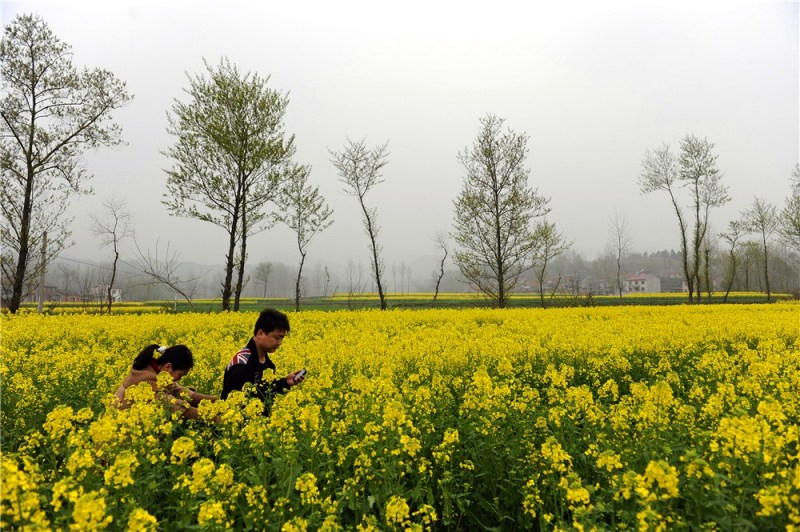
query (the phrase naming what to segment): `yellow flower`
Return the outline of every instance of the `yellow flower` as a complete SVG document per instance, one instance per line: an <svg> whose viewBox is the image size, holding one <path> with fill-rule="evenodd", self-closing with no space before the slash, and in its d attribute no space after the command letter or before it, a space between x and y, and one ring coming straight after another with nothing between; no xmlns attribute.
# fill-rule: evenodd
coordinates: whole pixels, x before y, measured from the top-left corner
<svg viewBox="0 0 800 532"><path fill-rule="evenodd" d="M135 508L130 514L128 519L127 528L128 532L137 532L141 531L150 532L155 532L157 529L157 519L145 510L141 508Z"/></svg>
<svg viewBox="0 0 800 532"><path fill-rule="evenodd" d="M49 413L43 426L46 431L50 434L51 439L55 440L60 438L72 430L73 409L69 406L57 406L54 410Z"/></svg>
<svg viewBox="0 0 800 532"><path fill-rule="evenodd" d="M126 401L131 404L134 404L140 402L147 402L155 399L155 392L149 383L145 382L141 382L133 386L126 388L124 396ZM159 375L168 375L165 371Z"/></svg>
<svg viewBox="0 0 800 532"><path fill-rule="evenodd" d="M603 469L609 472L613 471L615 469L622 469L623 465L620 459L620 455L611 451L605 451L597 457L596 464L598 468Z"/></svg>
<svg viewBox="0 0 800 532"><path fill-rule="evenodd" d="M756 497L761 507L757 514L758 516L768 517L780 514L782 510L783 503L783 499L781 491L777 486L770 486L760 490L756 495Z"/></svg>
<svg viewBox="0 0 800 532"><path fill-rule="evenodd" d="M283 532L304 532L307 530L308 524L307 520L299 517L295 517L282 525L281 530Z"/></svg>
<svg viewBox="0 0 800 532"><path fill-rule="evenodd" d="M413 512L413 516L419 520L421 520L422 524L428 526L432 526L437 520L437 514L435 509L432 505L424 504L417 510Z"/></svg>
<svg viewBox="0 0 800 532"><path fill-rule="evenodd" d="M173 463L183 463L190 459L198 456L194 440L185 436L181 436L173 442L171 453L171 459Z"/></svg>
<svg viewBox="0 0 800 532"><path fill-rule="evenodd" d="M227 527L232 526L232 522L226 522L226 513L222 503L219 501L213 500L209 500L200 504L198 512L198 524L202 527L218 526Z"/></svg>
<svg viewBox="0 0 800 532"><path fill-rule="evenodd" d="M316 484L317 480L316 476L313 473L307 472L298 477L295 483L295 488L300 494L303 504L314 504L318 503L319 497L319 491Z"/></svg>
<svg viewBox="0 0 800 532"><path fill-rule="evenodd" d="M167 371L162 371L157 374L156 380L157 386L159 390L163 390L167 389L173 385L174 385L174 379Z"/></svg>
<svg viewBox="0 0 800 532"><path fill-rule="evenodd" d="M644 476L645 479L651 486L659 488L660 492L659 498L665 500L671 498L676 498L679 496L678 485L679 480L676 468L663 461L652 461L647 464Z"/></svg>
<svg viewBox="0 0 800 532"><path fill-rule="evenodd" d="M72 453L67 462L67 469L77 480L81 480L86 477L87 473L86 470L96 465L96 460L89 449L77 449Z"/></svg>
<svg viewBox="0 0 800 532"><path fill-rule="evenodd" d="M79 497L75 504L72 516L73 522L70 526L70 530L96 530L105 529L113 520L113 516L105 514L106 506L105 499L102 492L91 491Z"/></svg>
<svg viewBox="0 0 800 532"><path fill-rule="evenodd" d="M105 485L116 488L122 488L133 484L134 480L132 474L138 466L138 461L135 455L128 451L124 451L117 456L113 465L106 470L104 474Z"/></svg>
<svg viewBox="0 0 800 532"><path fill-rule="evenodd" d="M227 464L221 464L216 470L215 474L215 478L216 482L219 486L232 486L234 479L234 473L232 468Z"/></svg>
<svg viewBox="0 0 800 532"><path fill-rule="evenodd" d="M466 460L460 463L459 462L459 467L465 470L472 471L476 470L475 469L475 464L470 460Z"/></svg>
<svg viewBox="0 0 800 532"><path fill-rule="evenodd" d="M405 499L399 496L393 495L386 504L385 513L385 517L386 523L390 526L396 525L401 526L409 519L410 513L410 509Z"/></svg>
<svg viewBox="0 0 800 532"><path fill-rule="evenodd" d="M417 439L404 434L400 439L403 449L410 457L415 457L422 447L420 441Z"/></svg>
<svg viewBox="0 0 800 532"><path fill-rule="evenodd" d="M29 473L20 469L16 462L12 459L2 456L0 458L2 470L2 490L2 520L13 528L18 527L22 529L49 529L49 522L40 506L40 502L35 479L35 472Z"/></svg>
<svg viewBox="0 0 800 532"><path fill-rule="evenodd" d="M189 485L191 493L196 493L206 490L208 481L213 474L215 469L214 464L209 458L202 457L192 465L192 480L190 486Z"/></svg>
<svg viewBox="0 0 800 532"><path fill-rule="evenodd" d="M571 467L572 459L570 455L563 449L558 441L555 438L551 437L541 446L541 454L547 461L552 471L564 473Z"/></svg>

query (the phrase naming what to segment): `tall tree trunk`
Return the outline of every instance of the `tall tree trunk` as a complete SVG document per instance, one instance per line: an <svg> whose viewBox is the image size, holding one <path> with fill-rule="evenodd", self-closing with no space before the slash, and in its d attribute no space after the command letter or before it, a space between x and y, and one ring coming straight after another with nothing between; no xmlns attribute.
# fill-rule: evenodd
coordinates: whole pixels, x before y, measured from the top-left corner
<svg viewBox="0 0 800 532"><path fill-rule="evenodd" d="M112 270L111 279L109 284L107 293L108 301L108 314L111 315L112 311L112 289L115 281L117 264L119 257L119 253L116 246L116 240L114 243L114 252L115 256L112 265Z"/></svg>
<svg viewBox="0 0 800 532"><path fill-rule="evenodd" d="M248 187L243 187L241 202L242 207L241 216L241 225L242 227L240 253L238 266L237 279L234 295L234 304L233 311L238 312L240 308L240 300L243 287L244 270L245 266L248 229L247 220L247 199ZM240 176L239 181L240 184L244 182L244 178Z"/></svg>
<svg viewBox="0 0 800 532"><path fill-rule="evenodd" d="M700 249L701 245L699 203L696 209L696 215L694 236L692 244L692 255L691 274L695 283L696 303L701 303L700 263L701 259Z"/></svg>
<svg viewBox="0 0 800 532"><path fill-rule="evenodd" d="M544 279L546 270L547 260L545 259L542 266L541 270L537 273L537 277L539 282L539 287L540 301L542 308L545 308L544 291Z"/></svg>
<svg viewBox="0 0 800 532"><path fill-rule="evenodd" d="M380 268L378 255L377 250L377 246L375 238L370 234L373 256L373 263L375 274L377 287L379 294L381 310L386 310L387 307L381 281Z"/></svg>
<svg viewBox="0 0 800 532"><path fill-rule="evenodd" d="M222 301L222 310L227 311L231 310L230 300L233 292L233 272L235 265L235 256L237 240L237 232L239 228L240 218L244 217L244 194L240 180L238 186L236 198L229 231L229 238L228 253L226 257L226 261L225 278L223 286ZM241 233L245 236L245 230Z"/></svg>
<svg viewBox="0 0 800 532"><path fill-rule="evenodd" d="M234 311L239 311L240 305L241 294L243 290L243 284L246 256L246 234L242 234L242 241L240 249L240 254L238 268L238 277L235 292Z"/></svg>
<svg viewBox="0 0 800 532"><path fill-rule="evenodd" d="M27 177L20 229L20 246L13 284L12 295L9 306L10 313L15 313L20 308L24 284L24 280L29 254L30 222L32 211L32 194L33 182L35 177L31 160L27 161Z"/></svg>
<svg viewBox="0 0 800 532"><path fill-rule="evenodd" d="M707 297L708 303L711 303L713 288L712 284L713 282L710 275L710 249L706 247L704 250L704 281L706 285Z"/></svg>
<svg viewBox="0 0 800 532"><path fill-rule="evenodd" d="M365 217L367 223L367 227L371 245L373 268L376 280L376 283L379 295L381 311L387 309L386 303L381 280L381 275L374 224L374 223L363 201L363 197L359 197L360 201Z"/></svg>
<svg viewBox="0 0 800 532"><path fill-rule="evenodd" d="M306 254L301 251L301 259L296 280L295 291L295 310L298 311L300 310L301 286L301 281L302 271Z"/></svg>
<svg viewBox="0 0 800 532"><path fill-rule="evenodd" d="M749 265L750 267L749 260L746 264L745 268L744 283L744 289L745 293L750 291L749 282Z"/></svg>
<svg viewBox="0 0 800 532"><path fill-rule="evenodd" d="M765 282L767 294L767 302L771 302L771 295L769 279L768 264L768 248L766 238L766 236L762 234L762 240L764 248L764 272Z"/></svg>
<svg viewBox="0 0 800 532"><path fill-rule="evenodd" d="M495 211L495 243L497 247L496 255L495 257L497 270L498 292L498 298L497 302L499 308L505 308L506 304L506 293L504 280L503 259L501 251L500 251L502 239L501 224L499 212ZM497 191L495 191L495 205L499 205L499 199Z"/></svg>
<svg viewBox="0 0 800 532"><path fill-rule="evenodd" d="M688 301L690 304L694 302L693 296L694 284L694 280L690 270L688 252L689 254L688 243L684 233L681 240L681 263L684 279L686 282L688 293Z"/></svg>
<svg viewBox="0 0 800 532"><path fill-rule="evenodd" d="M681 235L681 252L682 266L684 277L687 283L689 304L693 303L693 280L690 272L688 260L688 245L686 233L686 227L680 207L671 189L669 189L669 192L672 204L678 218Z"/></svg>
<svg viewBox="0 0 800 532"><path fill-rule="evenodd" d="M440 272L437 279L435 287L435 291L433 299L434 305L436 301L438 296L441 281L444 275L444 267L447 257L447 250L445 249L440 265Z"/></svg>
<svg viewBox="0 0 800 532"><path fill-rule="evenodd" d="M735 255L733 251L731 251L731 270L729 279L726 284L726 288L725 295L723 299L723 303L726 303L735 278L736 270L736 260Z"/></svg>
<svg viewBox="0 0 800 532"><path fill-rule="evenodd" d="M222 296L222 310L226 311L230 310L230 301L232 290L232 280L234 265L234 254L236 250L236 245L235 230L230 232L229 247L226 257L225 277L223 285Z"/></svg>

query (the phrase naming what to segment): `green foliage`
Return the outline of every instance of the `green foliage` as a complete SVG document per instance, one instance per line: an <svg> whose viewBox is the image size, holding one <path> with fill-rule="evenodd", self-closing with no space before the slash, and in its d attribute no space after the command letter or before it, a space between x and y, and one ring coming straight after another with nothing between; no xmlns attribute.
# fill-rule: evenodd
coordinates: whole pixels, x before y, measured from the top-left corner
<svg viewBox="0 0 800 532"><path fill-rule="evenodd" d="M547 199L528 186L529 171L525 166L528 151L526 134L502 131L504 120L492 115L480 118L481 128L471 148L458 155L465 172L462 190L455 202L454 240L460 248L455 253L455 261L462 275L471 286L487 296L499 307L505 307L510 293L516 287L523 272L530 268L531 255L538 244L531 220L549 212Z"/></svg>
<svg viewBox="0 0 800 532"><path fill-rule="evenodd" d="M247 237L272 225L264 206L276 198L281 183L296 169L290 161L295 152L294 136L287 136L282 126L288 100L284 94L267 86L269 78L249 73L242 74L228 59L222 59L216 68L205 62L206 75L189 75L188 102L174 101L167 131L178 139L164 154L173 160L173 167L167 171L167 193L163 202L173 215L195 218L216 225L228 233L225 276L222 295L223 308L230 309L230 298L234 290L232 283L234 265L239 265L239 271L236 289L237 300L242 289Z"/></svg>
<svg viewBox="0 0 800 532"><path fill-rule="evenodd" d="M3 170L0 176L0 210L2 214L2 283L4 302L14 313L31 288L31 281L45 265L58 255L70 234L65 213L72 195L92 192L85 182L90 177L81 164L85 150L121 144L121 128L111 120L111 112L132 100L123 83L107 70L84 68L81 72L73 65L71 47L56 37L41 17L23 14L16 17L6 26L0 49L0 76L2 87L0 102L0 160ZM47 233L46 256L41 256L40 245Z"/></svg>

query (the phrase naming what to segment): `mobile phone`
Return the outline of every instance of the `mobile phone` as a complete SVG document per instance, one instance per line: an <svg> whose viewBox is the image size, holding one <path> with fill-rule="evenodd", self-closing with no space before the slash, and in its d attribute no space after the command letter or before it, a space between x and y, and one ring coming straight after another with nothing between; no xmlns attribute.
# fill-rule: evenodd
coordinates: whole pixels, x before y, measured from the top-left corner
<svg viewBox="0 0 800 532"><path fill-rule="evenodd" d="M307 372L306 368L303 368L296 374L294 378L295 380L300 377L304 377L305 376Z"/></svg>

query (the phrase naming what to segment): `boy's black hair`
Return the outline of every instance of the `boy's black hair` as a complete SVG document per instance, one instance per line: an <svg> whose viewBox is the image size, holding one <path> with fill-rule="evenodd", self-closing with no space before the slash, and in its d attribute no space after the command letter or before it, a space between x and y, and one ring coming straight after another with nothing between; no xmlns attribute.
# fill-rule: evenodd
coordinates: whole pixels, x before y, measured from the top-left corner
<svg viewBox="0 0 800 532"><path fill-rule="evenodd" d="M288 333L290 329L288 317L283 313L275 309L269 308L261 312L255 324L253 334L255 335L259 329L267 334L274 330L279 329L286 331Z"/></svg>

